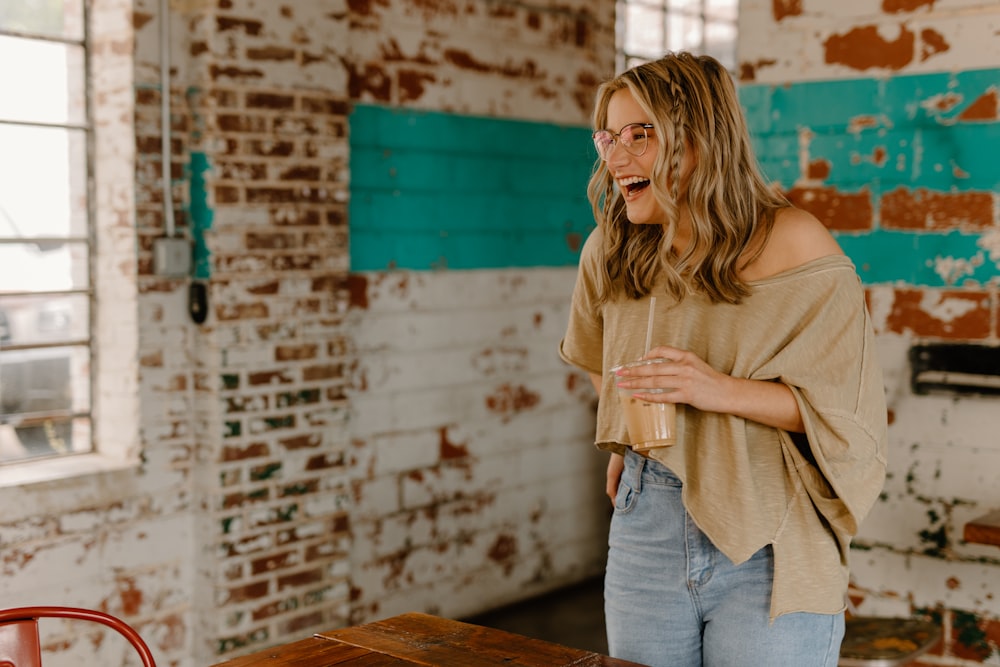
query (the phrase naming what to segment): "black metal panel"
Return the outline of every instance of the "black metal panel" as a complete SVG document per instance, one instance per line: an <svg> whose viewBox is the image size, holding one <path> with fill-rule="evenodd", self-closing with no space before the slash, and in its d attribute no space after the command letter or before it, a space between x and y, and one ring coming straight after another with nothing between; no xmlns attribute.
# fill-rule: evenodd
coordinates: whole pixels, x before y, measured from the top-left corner
<svg viewBox="0 0 1000 667"><path fill-rule="evenodd" d="M943 393L966 395L1000 395L1000 347L974 344L937 343L916 345L910 349L909 356L912 371L910 383L915 394Z"/></svg>

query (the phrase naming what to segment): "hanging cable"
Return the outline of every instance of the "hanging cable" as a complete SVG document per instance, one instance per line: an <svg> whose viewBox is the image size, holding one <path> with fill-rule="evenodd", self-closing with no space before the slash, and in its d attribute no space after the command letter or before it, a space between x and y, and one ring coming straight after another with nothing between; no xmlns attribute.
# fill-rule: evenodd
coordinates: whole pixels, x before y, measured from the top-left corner
<svg viewBox="0 0 1000 667"><path fill-rule="evenodd" d="M161 85L161 159L165 236L172 237L176 234L172 196L171 177L172 172L171 149L171 104L170 59L170 31L169 0L160 0L160 51Z"/></svg>

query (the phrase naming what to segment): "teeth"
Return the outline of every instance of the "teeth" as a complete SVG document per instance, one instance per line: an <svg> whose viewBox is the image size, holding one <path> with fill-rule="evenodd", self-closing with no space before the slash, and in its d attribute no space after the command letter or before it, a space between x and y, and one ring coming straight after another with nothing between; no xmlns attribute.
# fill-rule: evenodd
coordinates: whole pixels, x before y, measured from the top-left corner
<svg viewBox="0 0 1000 667"><path fill-rule="evenodd" d="M627 187L627 186L648 181L648 179L637 176L633 176L627 178L619 179L618 183L622 187Z"/></svg>

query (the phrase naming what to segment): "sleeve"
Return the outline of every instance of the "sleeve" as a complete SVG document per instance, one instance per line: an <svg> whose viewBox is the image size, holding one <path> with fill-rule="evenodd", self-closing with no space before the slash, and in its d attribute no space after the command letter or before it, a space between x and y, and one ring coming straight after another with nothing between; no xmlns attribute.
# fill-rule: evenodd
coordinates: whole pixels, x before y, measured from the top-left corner
<svg viewBox="0 0 1000 667"><path fill-rule="evenodd" d="M583 247L571 303L566 333L560 343L559 354L562 360L587 372L599 375L603 374L603 345L604 323L601 308L597 301L596 281L601 235L597 227L589 236Z"/></svg>
<svg viewBox="0 0 1000 667"><path fill-rule="evenodd" d="M843 271L839 278L830 282L803 311L787 342L754 376L758 379L778 379L790 387L796 399L805 428L805 439L781 431L785 455L790 457L815 507L829 523L845 546L880 495L885 478L887 459L887 412L881 371L876 357L873 332L860 283L854 271Z"/></svg>

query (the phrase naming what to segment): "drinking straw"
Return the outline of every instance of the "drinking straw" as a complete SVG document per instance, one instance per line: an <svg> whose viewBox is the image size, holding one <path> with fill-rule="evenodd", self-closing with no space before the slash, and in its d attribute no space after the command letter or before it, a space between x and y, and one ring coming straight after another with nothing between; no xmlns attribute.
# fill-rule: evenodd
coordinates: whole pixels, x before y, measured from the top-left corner
<svg viewBox="0 0 1000 667"><path fill-rule="evenodd" d="M651 346L651 340L655 315L654 311L656 300L656 296L651 296L650 299L648 319L645 343L645 350L644 355L649 353Z"/></svg>

